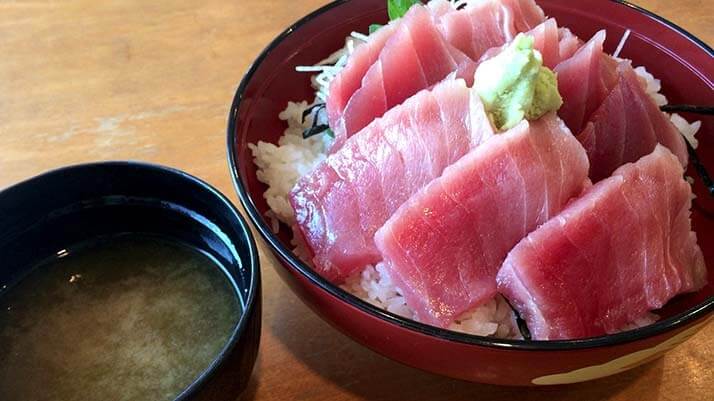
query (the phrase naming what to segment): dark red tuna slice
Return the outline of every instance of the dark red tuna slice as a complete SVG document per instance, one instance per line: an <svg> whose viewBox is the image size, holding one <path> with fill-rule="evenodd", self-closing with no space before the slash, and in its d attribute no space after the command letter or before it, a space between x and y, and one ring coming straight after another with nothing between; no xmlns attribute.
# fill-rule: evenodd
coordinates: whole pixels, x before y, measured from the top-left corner
<svg viewBox="0 0 714 401"><path fill-rule="evenodd" d="M617 69L618 78L615 86L592 116L590 121L582 132L577 136L585 148L590 159L590 176L593 181L598 181L609 176L617 168L626 163L636 161L641 157L650 153L658 143L665 145L679 158L681 164L686 167L688 160L686 145L682 136L670 120L658 107L650 95L646 93L638 77L629 63L621 62Z"/></svg>

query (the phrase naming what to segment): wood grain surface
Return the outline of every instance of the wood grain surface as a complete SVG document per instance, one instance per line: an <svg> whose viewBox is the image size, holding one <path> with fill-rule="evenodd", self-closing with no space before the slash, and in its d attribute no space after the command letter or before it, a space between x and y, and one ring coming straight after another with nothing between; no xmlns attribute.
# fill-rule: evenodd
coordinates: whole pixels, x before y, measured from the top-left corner
<svg viewBox="0 0 714 401"><path fill-rule="evenodd" d="M281 1L239 0L125 0L103 1L77 0L0 0L0 189L52 168L80 162L115 159L145 160L179 168L210 182L237 203L226 162L225 127L229 105L240 78L261 49L289 24L327 1L323 0ZM584 384L530 389L496 387L450 380L405 367L361 347L327 325L307 309L279 279L273 270L274 261L260 240L263 267L264 311L260 354L246 400L601 400L714 400L714 325L710 325L695 337L661 359L620 375ZM674 21L710 44L714 43L714 0L639 0L639 4Z"/></svg>

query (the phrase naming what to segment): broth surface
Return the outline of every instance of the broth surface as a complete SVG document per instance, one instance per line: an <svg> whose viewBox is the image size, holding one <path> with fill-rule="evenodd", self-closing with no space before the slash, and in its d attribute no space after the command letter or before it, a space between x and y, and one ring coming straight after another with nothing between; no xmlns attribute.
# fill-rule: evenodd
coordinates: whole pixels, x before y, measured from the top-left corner
<svg viewBox="0 0 714 401"><path fill-rule="evenodd" d="M232 283L209 257L187 246L150 238L120 237L108 242L87 247L40 265L16 285L0 293L0 399L5 401L62 400L171 400L189 385L215 358L224 346L240 316L241 307Z"/></svg>

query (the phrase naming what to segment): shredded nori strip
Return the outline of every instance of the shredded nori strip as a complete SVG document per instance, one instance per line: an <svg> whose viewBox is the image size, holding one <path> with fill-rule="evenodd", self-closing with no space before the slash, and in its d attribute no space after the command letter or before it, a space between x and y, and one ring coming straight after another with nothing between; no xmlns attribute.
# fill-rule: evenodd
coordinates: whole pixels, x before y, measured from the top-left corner
<svg viewBox="0 0 714 401"><path fill-rule="evenodd" d="M524 319L520 315L516 309L511 305L510 301L504 297L504 299L509 306L513 312L516 318L516 323L519 331L523 338L528 341L532 340L530 332Z"/></svg>
<svg viewBox="0 0 714 401"><path fill-rule="evenodd" d="M710 106L706 106L690 105L682 104L680 105L665 105L660 107L661 111L668 112L683 112L696 114L707 115L714 115L714 107Z"/></svg>
<svg viewBox="0 0 714 401"><path fill-rule="evenodd" d="M711 178L711 177L704 166L701 162L695 150L687 139L685 137L685 141L690 159L702 181L706 187L710 195L714 197L714 183ZM664 112L681 112L705 115L714 115L714 107L710 106L705 106L681 104L679 105L665 105L660 107L660 110Z"/></svg>
<svg viewBox="0 0 714 401"><path fill-rule="evenodd" d="M304 110L302 114L302 122L304 123L308 116L314 113L313 121L311 127L303 131L303 140L319 134L324 133L334 138L334 133L327 124L318 124L318 114L326 110L326 103L318 103Z"/></svg>
<svg viewBox="0 0 714 401"><path fill-rule="evenodd" d="M324 103L318 103L314 105L305 109L302 114L302 121L304 122L307 117L314 112L317 114L318 113L322 110L326 108L326 104Z"/></svg>
<svg viewBox="0 0 714 401"><path fill-rule="evenodd" d="M303 131L303 139L306 139L324 132L328 135L334 138L334 135L330 129L329 125L325 124L321 124L319 125L315 125Z"/></svg>
<svg viewBox="0 0 714 401"><path fill-rule="evenodd" d="M516 316L516 322L521 335L523 336L524 340L530 341L532 338L529 330L526 323L520 316L517 312L514 312Z"/></svg>
<svg viewBox="0 0 714 401"><path fill-rule="evenodd" d="M702 181L707 188L708 191L711 196L714 196L714 183L711 178L709 174L704 166L701 162L695 150L689 142L685 139L690 159Z"/></svg>

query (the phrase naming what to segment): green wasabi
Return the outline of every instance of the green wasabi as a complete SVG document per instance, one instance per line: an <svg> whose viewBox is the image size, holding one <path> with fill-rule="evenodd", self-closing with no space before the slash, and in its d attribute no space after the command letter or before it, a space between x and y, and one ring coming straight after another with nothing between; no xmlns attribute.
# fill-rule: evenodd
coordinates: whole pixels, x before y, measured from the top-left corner
<svg viewBox="0 0 714 401"><path fill-rule="evenodd" d="M519 33L511 44L498 55L481 63L476 72L474 89L482 100L491 120L498 130L506 130L512 128L525 118L529 120L534 120L551 111L558 110L562 104L562 98L558 92L556 76L553 71L543 66L542 55L538 51L533 49L534 38Z"/></svg>

